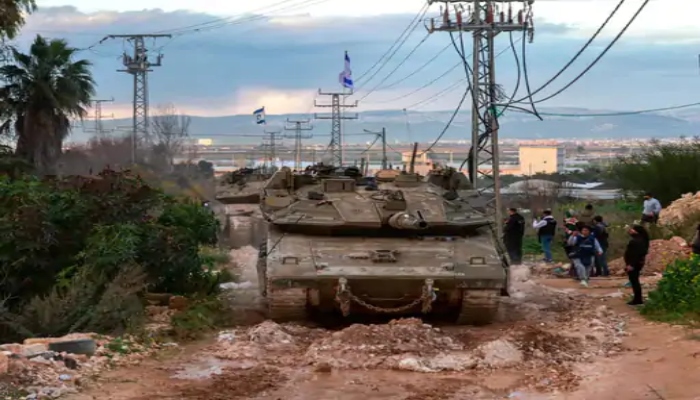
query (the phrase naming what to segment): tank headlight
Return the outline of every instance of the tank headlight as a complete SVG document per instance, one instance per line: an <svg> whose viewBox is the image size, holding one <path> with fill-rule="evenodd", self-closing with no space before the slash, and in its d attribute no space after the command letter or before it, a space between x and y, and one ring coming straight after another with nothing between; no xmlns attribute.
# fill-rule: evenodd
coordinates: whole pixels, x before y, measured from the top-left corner
<svg viewBox="0 0 700 400"><path fill-rule="evenodd" d="M486 260L485 257L471 257L469 260L471 265L484 265L486 264Z"/></svg>

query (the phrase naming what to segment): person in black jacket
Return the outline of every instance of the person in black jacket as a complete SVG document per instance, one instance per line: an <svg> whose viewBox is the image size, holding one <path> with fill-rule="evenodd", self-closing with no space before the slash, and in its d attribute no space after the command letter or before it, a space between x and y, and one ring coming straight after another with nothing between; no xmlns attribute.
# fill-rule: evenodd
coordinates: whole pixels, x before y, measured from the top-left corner
<svg viewBox="0 0 700 400"><path fill-rule="evenodd" d="M691 248L693 253L697 255L700 255L700 224L699 224L696 229L695 235L691 241Z"/></svg>
<svg viewBox="0 0 700 400"><path fill-rule="evenodd" d="M523 238L525 230L525 220L523 216L517 212L516 208L510 208L508 211L509 215L505 222L503 240L510 259L513 264L520 264L522 261L523 250L522 252Z"/></svg>
<svg viewBox="0 0 700 400"><path fill-rule="evenodd" d="M628 232L631 238L628 243L623 257L626 265L626 269L634 295L632 301L628 302L629 305L639 305L643 304L642 289L640 281L640 273L644 266L649 249L650 241L649 235L646 229L640 225L634 225L628 228Z"/></svg>

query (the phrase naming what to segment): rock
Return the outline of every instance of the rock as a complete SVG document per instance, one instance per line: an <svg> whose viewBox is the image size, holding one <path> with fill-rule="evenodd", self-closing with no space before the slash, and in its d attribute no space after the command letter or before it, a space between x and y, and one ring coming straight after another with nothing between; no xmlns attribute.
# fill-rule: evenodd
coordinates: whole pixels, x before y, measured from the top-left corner
<svg viewBox="0 0 700 400"><path fill-rule="evenodd" d="M0 376L1 376L8 373L9 369L9 357L3 353L0 353Z"/></svg>
<svg viewBox="0 0 700 400"><path fill-rule="evenodd" d="M12 343L10 344L6 344L0 345L0 351L8 351L14 354L20 354L22 350L23 345L21 344L16 343Z"/></svg>
<svg viewBox="0 0 700 400"><path fill-rule="evenodd" d="M27 358L31 358L46 352L48 351L48 345L44 343L35 343L37 344L23 345L19 353L23 357Z"/></svg>
<svg viewBox="0 0 700 400"><path fill-rule="evenodd" d="M516 345L509 341L503 339L499 339L483 344L477 348L477 352L481 354L483 359L482 365L486 367L508 367L523 362L523 354Z"/></svg>
<svg viewBox="0 0 700 400"><path fill-rule="evenodd" d="M171 297L170 297L168 305L170 309L175 310L181 311L188 307L188 301L185 297L181 296L173 296Z"/></svg>

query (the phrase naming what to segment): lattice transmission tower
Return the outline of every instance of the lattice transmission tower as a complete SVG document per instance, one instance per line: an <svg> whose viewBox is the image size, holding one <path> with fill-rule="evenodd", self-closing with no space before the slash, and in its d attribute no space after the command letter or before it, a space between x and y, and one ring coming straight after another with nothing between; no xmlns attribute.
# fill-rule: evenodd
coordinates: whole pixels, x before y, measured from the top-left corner
<svg viewBox="0 0 700 400"><path fill-rule="evenodd" d="M301 169L302 159L302 140L312 138L313 134L304 134L304 131L310 131L314 128L310 124L310 120L291 120L287 119L287 124L292 126L285 126L285 131L294 131L294 136L285 136L285 138L291 138L295 140L294 151L295 162L294 163L294 169L298 171Z"/></svg>
<svg viewBox="0 0 700 400"><path fill-rule="evenodd" d="M502 92L496 82L496 68L494 42L497 35L503 32L524 32L532 42L534 31L532 16L532 5L535 0L427 0L429 5L436 3L444 3L439 20L431 19L427 28L429 33L440 32L448 32L452 35L457 47L460 48L460 40L455 33L461 34L468 32L472 34L472 60L465 60L471 63L469 81L472 90L471 141L472 145L469 166L470 178L474 187L484 194L493 194L487 205L496 218L496 226L501 228L502 204L500 192L498 126L496 105ZM488 178L480 182L479 177Z"/></svg>
<svg viewBox="0 0 700 400"><path fill-rule="evenodd" d="M132 43L134 48L133 54L130 55L125 52L122 57L122 62L125 68L117 71L127 73L133 76L133 111L132 134L132 162L136 162L136 157L137 143L141 140L148 142L150 141L148 76L148 72L152 72L152 67L161 67L163 55L159 53L154 59L148 57L148 50L145 44L145 39L169 38L173 37L168 34L121 34L119 35L109 35L102 40L122 38Z"/></svg>
<svg viewBox="0 0 700 400"><path fill-rule="evenodd" d="M314 118L321 120L332 120L331 131L331 139L328 150L331 155L333 165L337 166L341 166L345 164L343 135L342 128L342 121L347 120L358 119L358 114L350 116L345 115L341 112L346 108L354 108L358 106L358 101L352 104L345 104L340 99L352 95L352 92L347 93L329 92L324 92L319 90L318 94L322 96L331 96L331 104L318 104L315 99L314 103L315 107L324 108L331 108L331 116L322 116L316 113Z"/></svg>

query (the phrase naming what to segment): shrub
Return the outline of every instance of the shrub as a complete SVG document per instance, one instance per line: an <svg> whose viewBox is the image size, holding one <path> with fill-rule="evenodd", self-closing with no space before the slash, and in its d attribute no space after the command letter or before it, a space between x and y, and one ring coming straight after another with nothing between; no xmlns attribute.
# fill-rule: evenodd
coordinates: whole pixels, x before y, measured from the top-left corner
<svg viewBox="0 0 700 400"><path fill-rule="evenodd" d="M0 297L0 340L4 336L60 335L80 328L101 332L124 329L137 322L143 309L138 296L146 290L185 295L208 295L216 292L221 279L211 259L200 256L200 246L216 244L219 223L209 210L190 200L179 200L151 188L140 179L125 172L103 171L97 178L75 176L42 180L31 177L12 178L0 176Z"/></svg>
<svg viewBox="0 0 700 400"><path fill-rule="evenodd" d="M642 310L643 314L659 319L674 320L679 320L689 317L696 317L700 315L700 257L693 255L688 259L675 261L668 266L656 289L649 293L649 298Z"/></svg>

